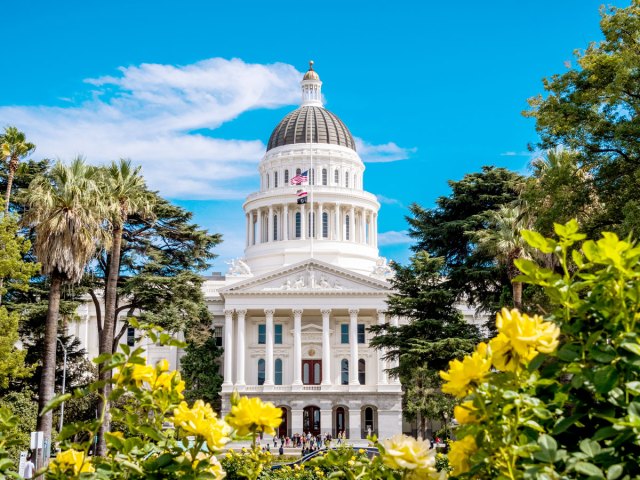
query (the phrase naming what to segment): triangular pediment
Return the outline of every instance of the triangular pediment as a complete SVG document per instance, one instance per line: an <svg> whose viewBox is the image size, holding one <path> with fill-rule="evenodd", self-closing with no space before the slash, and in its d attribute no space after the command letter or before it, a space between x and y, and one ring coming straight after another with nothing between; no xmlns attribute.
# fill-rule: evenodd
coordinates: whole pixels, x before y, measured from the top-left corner
<svg viewBox="0 0 640 480"><path fill-rule="evenodd" d="M221 295L247 294L298 294L302 295L317 294L389 294L390 286L387 282L355 273L314 259L310 259L272 272L237 283L219 290Z"/></svg>

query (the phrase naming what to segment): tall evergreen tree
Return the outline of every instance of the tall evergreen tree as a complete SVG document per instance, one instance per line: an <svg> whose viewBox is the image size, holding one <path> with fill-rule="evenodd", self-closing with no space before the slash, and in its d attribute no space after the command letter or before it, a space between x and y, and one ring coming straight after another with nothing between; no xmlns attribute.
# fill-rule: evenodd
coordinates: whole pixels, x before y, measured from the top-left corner
<svg viewBox="0 0 640 480"><path fill-rule="evenodd" d="M7 165L8 169L7 182L5 192L5 214L9 212L10 199L14 177L19 165L20 159L30 154L36 149L33 143L27 142L25 134L12 126L7 126L0 138L0 149L3 157L7 159Z"/></svg>

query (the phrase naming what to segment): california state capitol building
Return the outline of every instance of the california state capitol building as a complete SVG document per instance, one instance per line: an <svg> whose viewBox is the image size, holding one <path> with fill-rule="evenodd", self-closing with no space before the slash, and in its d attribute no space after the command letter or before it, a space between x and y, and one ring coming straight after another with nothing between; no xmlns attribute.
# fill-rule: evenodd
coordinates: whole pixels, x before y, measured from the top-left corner
<svg viewBox="0 0 640 480"><path fill-rule="evenodd" d="M384 439L400 432L412 433L412 426L402 420L402 385L385 371L393 365L383 359L385 353L370 347L372 325L389 323L395 326L407 320L386 314L392 271L378 251L378 214L380 206L375 195L364 190L365 165L357 153L353 135L337 116L323 107L320 77L311 65L301 81L302 105L285 116L273 130L259 168L260 190L249 195L243 205L246 227L244 257L231 261L226 275L215 274L204 279L203 288L216 336L224 349L222 365L222 415L228 413L232 391L272 402L283 410L283 421L277 434L287 436L306 433L336 435L343 430L350 440L365 439L369 433ZM98 354L98 341L93 304L88 302L78 308L79 321L67 326L79 339L91 358ZM177 369L182 352L174 347L160 347L143 341L150 365L165 357ZM471 310L461 307L468 321L480 322ZM130 342L136 335L131 327L127 335Z"/></svg>

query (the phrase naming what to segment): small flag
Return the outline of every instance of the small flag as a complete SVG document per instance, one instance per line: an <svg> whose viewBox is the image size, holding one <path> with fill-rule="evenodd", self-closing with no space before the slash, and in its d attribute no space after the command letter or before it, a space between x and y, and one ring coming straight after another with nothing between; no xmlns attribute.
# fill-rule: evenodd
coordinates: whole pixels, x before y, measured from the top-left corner
<svg viewBox="0 0 640 480"><path fill-rule="evenodd" d="M308 193L304 190L298 190L297 193L297 204L306 204L307 202L307 195Z"/></svg>
<svg viewBox="0 0 640 480"><path fill-rule="evenodd" d="M291 178L291 182L290 180L291 185L304 185L308 184L308 171L301 172L303 173L298 174Z"/></svg>

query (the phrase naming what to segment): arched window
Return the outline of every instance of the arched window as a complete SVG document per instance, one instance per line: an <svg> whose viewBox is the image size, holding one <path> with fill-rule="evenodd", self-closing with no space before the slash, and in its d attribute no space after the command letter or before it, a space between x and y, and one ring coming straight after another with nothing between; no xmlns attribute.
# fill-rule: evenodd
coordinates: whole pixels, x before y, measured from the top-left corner
<svg viewBox="0 0 640 480"><path fill-rule="evenodd" d="M283 380L282 377L282 360L278 358L275 361L274 375L274 379L275 385L282 385Z"/></svg>
<svg viewBox="0 0 640 480"><path fill-rule="evenodd" d="M327 185L328 181L328 177L327 170L328 169L324 168L322 170L322 185Z"/></svg>
<svg viewBox="0 0 640 480"><path fill-rule="evenodd" d="M315 169L310 169L309 176L310 174L310 183L311 185L315 185Z"/></svg>
<svg viewBox="0 0 640 480"><path fill-rule="evenodd" d="M301 237L301 214L300 212L296 212L295 217L295 235L296 239Z"/></svg>
<svg viewBox="0 0 640 480"><path fill-rule="evenodd" d="M284 184L287 185L289 181L289 171L287 168L284 172Z"/></svg>
<svg viewBox="0 0 640 480"><path fill-rule="evenodd" d="M266 174L266 187L268 190L269 186L269 174Z"/></svg>
<svg viewBox="0 0 640 480"><path fill-rule="evenodd" d="M297 175L301 174L301 170L302 169L298 168L296 170L296 175Z"/></svg>
<svg viewBox="0 0 640 480"><path fill-rule="evenodd" d="M360 359L358 362L358 376L359 382L362 386L366 384L366 364L364 359Z"/></svg>
<svg viewBox="0 0 640 480"><path fill-rule="evenodd" d="M258 362L258 385L263 385L265 381L265 360L263 359L259 359Z"/></svg>
<svg viewBox="0 0 640 480"><path fill-rule="evenodd" d="M345 218L345 232L346 240L350 240L350 219L349 215L346 215Z"/></svg>
<svg viewBox="0 0 640 480"><path fill-rule="evenodd" d="M375 424L374 415L375 413L373 407L366 407L364 410L364 431L363 433L367 435L371 434L375 432Z"/></svg>
<svg viewBox="0 0 640 480"><path fill-rule="evenodd" d="M274 173L274 188L277 188L278 186L278 173L276 170Z"/></svg>
<svg viewBox="0 0 640 480"><path fill-rule="evenodd" d="M344 385L348 385L349 383L349 363L347 359L342 359L341 364L341 384Z"/></svg>
<svg viewBox="0 0 640 480"><path fill-rule="evenodd" d="M339 171L336 169L334 173L334 182L337 186L339 183Z"/></svg>
<svg viewBox="0 0 640 480"><path fill-rule="evenodd" d="M278 240L278 217L279 216L275 215L273 217L273 240L276 241Z"/></svg>
<svg viewBox="0 0 640 480"><path fill-rule="evenodd" d="M349 188L349 172L345 172L345 187L348 188Z"/></svg>
<svg viewBox="0 0 640 480"><path fill-rule="evenodd" d="M313 237L315 238L316 229L315 220L315 212L309 212L308 215L308 236L309 238Z"/></svg>
<svg viewBox="0 0 640 480"><path fill-rule="evenodd" d="M328 238L328 230L329 220L328 213L323 211L322 216L322 237L324 238Z"/></svg>

